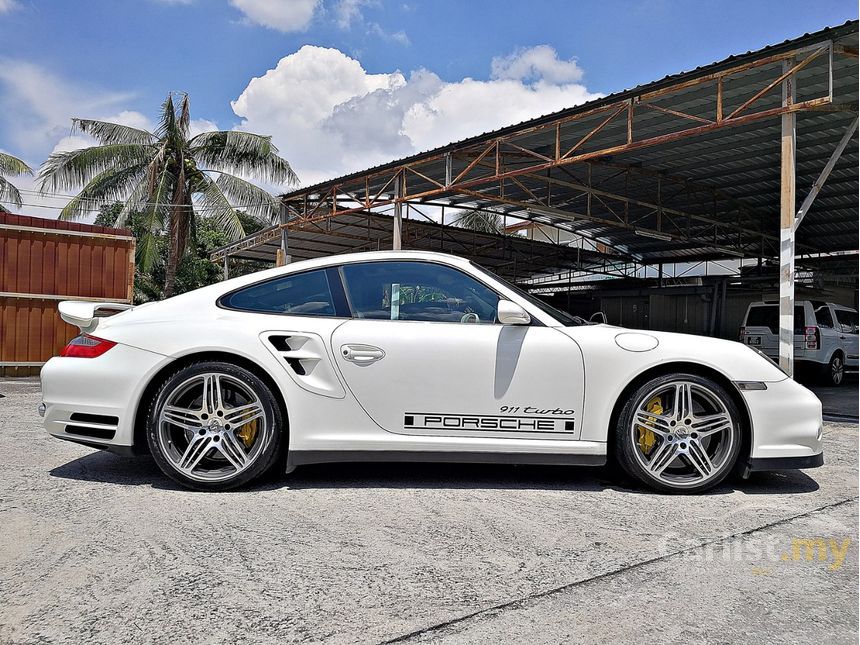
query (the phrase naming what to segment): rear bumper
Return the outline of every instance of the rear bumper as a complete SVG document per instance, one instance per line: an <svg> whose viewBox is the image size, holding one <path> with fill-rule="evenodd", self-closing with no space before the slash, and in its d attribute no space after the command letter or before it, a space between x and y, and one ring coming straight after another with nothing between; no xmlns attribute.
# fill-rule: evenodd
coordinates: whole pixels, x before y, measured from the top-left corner
<svg viewBox="0 0 860 645"><path fill-rule="evenodd" d="M44 407L44 426L49 433L58 438L93 447L127 454L134 442L134 429L137 407L144 388L158 369L171 359L164 356L125 345L117 345L104 355L91 359L67 357L56 357L49 360L42 369L40 374Z"/></svg>

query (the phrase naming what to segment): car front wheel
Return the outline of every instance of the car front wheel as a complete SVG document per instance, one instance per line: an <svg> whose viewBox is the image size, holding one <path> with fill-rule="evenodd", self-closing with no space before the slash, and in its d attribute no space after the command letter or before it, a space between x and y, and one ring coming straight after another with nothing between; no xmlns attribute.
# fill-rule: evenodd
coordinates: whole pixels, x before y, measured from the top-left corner
<svg viewBox="0 0 860 645"><path fill-rule="evenodd" d="M742 431L739 412L732 399L722 386L710 379L691 374L671 374L654 378L636 389L621 411L615 431L616 458L628 474L653 489L668 492L701 492L718 484L732 471L738 458L742 442Z"/></svg>
<svg viewBox="0 0 860 645"><path fill-rule="evenodd" d="M147 441L153 457L164 473L184 486L199 490L228 490L244 485L261 476L277 461L283 441L283 423L280 409L269 387L253 372L228 362L196 362L179 370L164 382L152 400L147 417Z"/></svg>

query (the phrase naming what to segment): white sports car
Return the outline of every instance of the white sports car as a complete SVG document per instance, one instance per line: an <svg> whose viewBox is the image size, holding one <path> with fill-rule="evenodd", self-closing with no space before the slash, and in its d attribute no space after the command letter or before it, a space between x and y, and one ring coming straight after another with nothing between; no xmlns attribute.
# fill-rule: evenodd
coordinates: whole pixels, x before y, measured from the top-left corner
<svg viewBox="0 0 860 645"><path fill-rule="evenodd" d="M279 464L288 472L301 464L342 461L436 461L600 465L614 457L632 477L660 491L694 492L711 488L735 471L811 468L823 464L821 403L758 351L737 342L679 334L638 331L591 323L558 311L469 261L444 254L400 251L356 254L305 261L224 282L157 303L136 306L86 302L62 302L60 315L83 332L41 371L45 428L59 438L121 453L150 452L162 470L179 483L195 489L224 490L247 484Z"/></svg>

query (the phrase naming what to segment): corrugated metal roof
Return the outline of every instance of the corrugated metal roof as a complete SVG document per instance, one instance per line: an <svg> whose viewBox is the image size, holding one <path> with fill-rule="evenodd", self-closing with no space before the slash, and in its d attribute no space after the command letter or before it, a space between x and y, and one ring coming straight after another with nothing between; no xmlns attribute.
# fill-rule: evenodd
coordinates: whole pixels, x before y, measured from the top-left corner
<svg viewBox="0 0 860 645"><path fill-rule="evenodd" d="M498 186L478 186L471 192L452 190L432 203L486 209L552 225L596 239L646 262L695 260L726 256L729 248L740 249L745 256L774 256L779 237L780 151L780 117L768 117L741 125L704 131L691 136L550 169L540 175L522 174L504 185L505 200L498 195ZM591 114L597 108L670 88L676 88L658 100L659 107L705 119L713 119L715 84L692 82L744 65L722 83L723 110L728 114L781 74L781 60L753 68L744 66L829 40L849 49L849 54L833 54L832 67L826 54L797 73L798 102L827 95L832 71L833 104L820 111L797 111L797 197L799 205L858 111L857 20L815 32L607 96L601 99L288 193L281 198L289 202L338 187L367 183L369 195L385 190L392 171L409 163L435 182L445 182L445 159L440 155L474 150L501 137L515 137L518 145L551 158L556 144L555 128L545 127L560 121L565 124L559 143L564 151L579 142L578 153L604 151L626 137L626 119L615 119L582 144L582 138L606 117L607 112ZM798 253L817 253L858 249L858 153L856 132L798 232ZM635 124L637 140L651 139L678 130L678 116L655 110L638 110ZM756 110L777 109L781 104L779 84L756 102ZM439 184L409 173L410 194L437 189ZM642 234L636 227L673 234L669 240ZM470 158L456 158L455 175L466 167ZM591 194L589 216L584 215L586 193ZM539 202L554 204L550 212L538 207ZM522 205L534 204L536 212Z"/></svg>

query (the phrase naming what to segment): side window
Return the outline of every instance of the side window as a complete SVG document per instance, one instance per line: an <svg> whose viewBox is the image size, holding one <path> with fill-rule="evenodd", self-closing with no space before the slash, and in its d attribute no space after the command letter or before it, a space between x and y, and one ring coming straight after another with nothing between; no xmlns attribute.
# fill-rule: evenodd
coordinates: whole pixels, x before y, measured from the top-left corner
<svg viewBox="0 0 860 645"><path fill-rule="evenodd" d="M373 319L475 323L495 323L499 295L471 277L453 268L433 263L408 262L375 262L343 265L342 270L345 286L354 314L358 318Z"/></svg>
<svg viewBox="0 0 860 645"><path fill-rule="evenodd" d="M837 309L835 314L840 325L841 330L843 333L856 334L858 333L858 315L856 312L852 312Z"/></svg>
<svg viewBox="0 0 860 645"><path fill-rule="evenodd" d="M833 319L829 307L823 306L818 308L815 312L816 321L819 327L830 328L834 328Z"/></svg>
<svg viewBox="0 0 860 645"><path fill-rule="evenodd" d="M229 294L222 299L220 304L228 308L255 312L315 316L334 316L336 312L327 276L325 270L318 270L283 277L249 286Z"/></svg>

